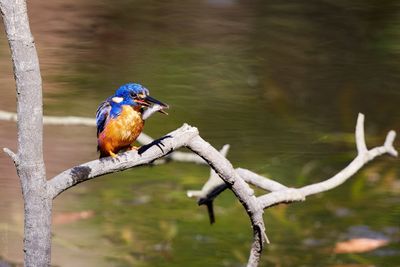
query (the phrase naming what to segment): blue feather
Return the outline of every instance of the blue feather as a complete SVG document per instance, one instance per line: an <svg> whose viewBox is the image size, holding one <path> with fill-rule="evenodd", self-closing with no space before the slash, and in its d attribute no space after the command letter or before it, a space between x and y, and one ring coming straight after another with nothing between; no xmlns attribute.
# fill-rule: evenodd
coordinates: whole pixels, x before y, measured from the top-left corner
<svg viewBox="0 0 400 267"><path fill-rule="evenodd" d="M139 84L135 83L128 83L121 86L115 91L114 95L108 98L100 104L97 110L96 115L97 133L97 137L103 131L109 119L118 117L122 110L122 106L125 105L136 106L137 104L131 99L131 94L138 94L142 93L148 95L149 93L148 89ZM112 101L112 97L122 97L123 101L119 103Z"/></svg>
<svg viewBox="0 0 400 267"><path fill-rule="evenodd" d="M97 137L103 131L106 124L109 118L109 116L111 109L110 98L108 98L108 99L102 102L99 106L96 112L96 117L97 133Z"/></svg>

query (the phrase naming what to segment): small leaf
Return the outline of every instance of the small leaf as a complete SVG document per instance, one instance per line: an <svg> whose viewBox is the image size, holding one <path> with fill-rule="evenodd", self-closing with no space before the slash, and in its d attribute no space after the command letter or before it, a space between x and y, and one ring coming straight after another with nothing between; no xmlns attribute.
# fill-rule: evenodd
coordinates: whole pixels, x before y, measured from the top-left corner
<svg viewBox="0 0 400 267"><path fill-rule="evenodd" d="M374 250L383 246L388 245L389 241L385 239L381 239L361 238L354 238L356 239L351 239L346 241L340 242L337 243L334 249L334 253L362 253Z"/></svg>

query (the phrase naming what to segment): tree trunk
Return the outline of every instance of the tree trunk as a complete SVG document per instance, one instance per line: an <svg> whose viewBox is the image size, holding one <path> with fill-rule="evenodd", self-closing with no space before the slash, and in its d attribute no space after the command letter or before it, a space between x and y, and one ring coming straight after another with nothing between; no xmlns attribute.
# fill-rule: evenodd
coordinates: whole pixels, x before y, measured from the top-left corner
<svg viewBox="0 0 400 267"><path fill-rule="evenodd" d="M47 193L42 191L46 188L39 187L24 193L25 216L24 231L24 250L25 254L24 261L26 267L41 267L50 266L51 254L51 220L52 198L44 197Z"/></svg>
<svg viewBox="0 0 400 267"><path fill-rule="evenodd" d="M24 199L25 213L25 237L24 241L25 267L45 267L50 265L51 235L51 216L52 200L48 192L42 146L43 136L43 126L42 121L43 117L42 104L42 84L36 47L30 29L26 4L26 0L0 0L0 9L11 52L16 83L18 124L18 154L9 151L5 151L13 158L20 179Z"/></svg>

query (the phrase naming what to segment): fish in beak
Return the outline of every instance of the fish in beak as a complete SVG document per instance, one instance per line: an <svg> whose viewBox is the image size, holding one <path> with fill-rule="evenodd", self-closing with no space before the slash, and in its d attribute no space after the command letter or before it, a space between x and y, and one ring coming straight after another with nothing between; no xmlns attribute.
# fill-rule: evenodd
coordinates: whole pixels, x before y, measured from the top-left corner
<svg viewBox="0 0 400 267"><path fill-rule="evenodd" d="M168 105L148 95L142 95L139 99L139 97L134 99L135 102L141 105L146 108L142 116L144 120L151 116L153 113L158 112L168 115L168 113L163 109L168 109L169 107Z"/></svg>
<svg viewBox="0 0 400 267"><path fill-rule="evenodd" d="M166 104L148 95L144 95L143 97L137 98L134 99L135 102L145 107L149 108L153 106L159 106L155 109L159 109L157 111L165 114L169 114L163 110L168 108L170 107Z"/></svg>
<svg viewBox="0 0 400 267"><path fill-rule="evenodd" d="M158 110L157 111L164 114L168 115L168 113L163 109L168 109L169 107L168 105L154 98L149 96L150 95L146 95L143 100L147 105L148 107L151 106L159 106Z"/></svg>

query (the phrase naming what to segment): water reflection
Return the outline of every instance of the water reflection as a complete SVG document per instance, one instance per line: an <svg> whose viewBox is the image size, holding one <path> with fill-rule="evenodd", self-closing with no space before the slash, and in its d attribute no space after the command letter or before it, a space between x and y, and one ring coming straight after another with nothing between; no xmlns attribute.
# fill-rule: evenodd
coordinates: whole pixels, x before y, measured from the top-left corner
<svg viewBox="0 0 400 267"><path fill-rule="evenodd" d="M368 142L369 146L381 144L388 129L399 129L400 112L397 108L399 99L399 4L395 1L314 1L303 3L296 1L145 1L121 0L117 3L106 0L94 3L76 0L68 3L60 0L48 2L30 2L31 23L39 49L45 89L45 110L46 114L93 116L98 103L120 84L130 81L142 82L158 97L172 105L169 117L153 116L146 125L146 132L157 137L187 122L198 127L202 136L218 148L227 143L231 144L230 158L235 165L250 168L294 186L317 181L338 171L354 156L353 130L357 113L361 111L367 115ZM245 262L250 239L247 219L240 205L227 192L216 202L217 225L209 227L205 210L199 209L184 194L185 190L200 187L209 171L201 167L182 164L134 170L81 185L56 201L56 212L94 210L95 216L88 220L55 227L54 263L65 265L74 254L81 266L124 266L138 264L149 266L235 266ZM279 207L265 213L272 243L267 249L262 262L274 266L335 266L366 263L381 266L400 264L399 230L395 231L389 248L392 254L335 255L331 253L338 236L355 226L366 225L374 231L384 233L388 227L398 229L400 223L398 161L387 157L370 165L345 186L328 193L308 199L306 203ZM46 127L45 142L47 170L50 176L76 163L96 158L94 129ZM1 155L2 189L1 200L20 198L17 179L7 159ZM0 81L3 88L11 88L13 83L6 44L0 39L0 65L5 72ZM1 219L4 225L21 223L21 204L1 206L1 218L17 217L11 222ZM2 122L1 135L2 146L13 146L14 124ZM6 89L0 103L2 109L14 110L14 91ZM19 258L4 252L11 242L0 242L1 257ZM91 262L85 262L80 252L94 251Z"/></svg>

